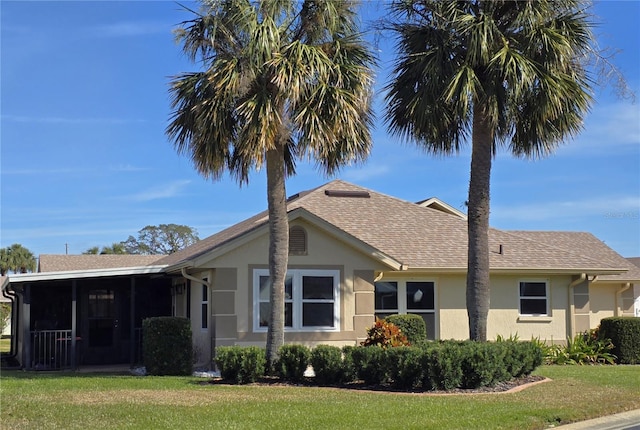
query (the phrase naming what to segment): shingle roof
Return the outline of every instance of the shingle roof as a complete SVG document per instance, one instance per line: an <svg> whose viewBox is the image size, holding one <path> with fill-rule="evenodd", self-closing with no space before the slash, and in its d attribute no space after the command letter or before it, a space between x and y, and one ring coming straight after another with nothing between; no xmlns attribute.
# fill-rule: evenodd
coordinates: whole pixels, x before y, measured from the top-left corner
<svg viewBox="0 0 640 430"><path fill-rule="evenodd" d="M158 255L132 255L126 254L122 255L118 254L92 255L71 255L45 254L39 256L39 272L59 272L81 270L108 269L116 268L139 267L154 265L157 261L163 257Z"/></svg>
<svg viewBox="0 0 640 430"><path fill-rule="evenodd" d="M467 222L460 217L366 189L340 180L335 180L313 190L295 195L288 200L288 212L302 209L324 220L345 234L375 249L412 269L448 269L465 270L467 258ZM555 232L515 232L490 229L490 263L493 270L574 270L579 271L628 269L628 263L622 263L620 256L587 233L570 233L560 236ZM176 253L160 259L156 264L180 265L209 252L267 223L267 212L265 211ZM590 255L591 246L597 253ZM557 241L556 237L563 237L563 241Z"/></svg>

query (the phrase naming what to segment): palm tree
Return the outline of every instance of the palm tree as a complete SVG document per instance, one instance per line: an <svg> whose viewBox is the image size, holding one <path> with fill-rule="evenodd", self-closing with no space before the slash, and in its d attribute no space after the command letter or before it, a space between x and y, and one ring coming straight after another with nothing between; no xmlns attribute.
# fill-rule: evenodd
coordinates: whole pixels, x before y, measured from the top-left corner
<svg viewBox="0 0 640 430"><path fill-rule="evenodd" d="M2 250L0 254L1 266L1 270L3 275L9 270L15 273L23 273L32 272L36 270L37 265L35 256L31 251L20 244L16 243Z"/></svg>
<svg viewBox="0 0 640 430"><path fill-rule="evenodd" d="M481 0L456 1L422 0L413 2L393 1L392 10L397 19L391 28L397 36L398 56L391 81L388 86L386 119L391 132L424 147L428 152L447 155L458 152L470 135L472 148L468 204L468 263L466 291L470 338L485 341L489 306L489 245L490 173L493 159L499 147L504 147L516 157L541 157L549 154L566 139L580 131L583 117L591 105L591 80L584 60L592 50L593 39L587 4L578 0L529 1Z"/></svg>
<svg viewBox="0 0 640 430"><path fill-rule="evenodd" d="M171 88L173 114L167 132L178 152L190 155L197 171L207 178L219 179L226 170L241 184L248 183L250 171L266 166L269 225L270 317L267 336L267 361L272 365L284 340L284 284L288 261L288 224L285 178L295 174L296 160L313 158L320 169L330 176L346 163L361 161L368 155L371 143L370 128L373 118L371 95L373 58L358 32L355 2L342 0L301 1L291 0L266 1L224 0L205 3L204 11L193 20L183 23L176 36L191 61L201 60L203 71L178 75L172 79Z"/></svg>

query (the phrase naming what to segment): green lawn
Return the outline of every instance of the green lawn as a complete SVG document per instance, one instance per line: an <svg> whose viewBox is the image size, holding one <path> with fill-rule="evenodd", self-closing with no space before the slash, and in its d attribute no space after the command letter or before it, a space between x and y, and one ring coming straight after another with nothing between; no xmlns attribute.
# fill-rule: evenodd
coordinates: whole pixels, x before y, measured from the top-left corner
<svg viewBox="0 0 640 430"><path fill-rule="evenodd" d="M5 371L0 377L0 419L2 429L173 429L177 428L252 429L412 429L498 428L505 429L542 429L554 425L640 408L640 366L544 366L535 373L551 378L553 381L534 386L517 393L443 396L351 391L326 388L279 386L234 386L202 384L203 379L187 377L146 377Z"/></svg>
<svg viewBox="0 0 640 430"><path fill-rule="evenodd" d="M3 352L8 352L10 351L11 339L9 338L4 338L0 339L0 353Z"/></svg>

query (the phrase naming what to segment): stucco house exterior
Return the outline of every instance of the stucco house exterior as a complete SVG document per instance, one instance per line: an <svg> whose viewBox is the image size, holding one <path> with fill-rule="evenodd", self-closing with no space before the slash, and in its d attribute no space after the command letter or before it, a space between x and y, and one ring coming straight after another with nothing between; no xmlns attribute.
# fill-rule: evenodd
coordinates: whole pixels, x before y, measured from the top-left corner
<svg viewBox="0 0 640 430"><path fill-rule="evenodd" d="M375 318L397 313L414 313L423 316L430 339L468 339L468 321L465 304L467 229L465 214L434 198L411 203L336 179L313 190L292 195L287 201L290 225L290 251L285 303L286 343L354 345L363 340ZM74 349L74 364L96 362L96 355L88 355L93 335L114 340L116 330L127 339L118 340L119 354L108 355L110 360L134 362L139 353L135 338L142 317L162 313L190 318L198 366L210 365L215 347L223 345L265 345L268 319L268 217L265 211L168 256L137 260L137 256L122 256L118 266L55 271L42 266L54 256L41 256L40 273L11 276L2 289L20 307L22 316L13 321L17 334L16 353L24 367L35 366L33 356L34 311L38 288L70 290L69 342ZM634 315L634 302L640 295L640 269L589 233L565 232L509 231L490 229L491 301L488 323L488 337L517 335L522 339L536 337L549 342L563 342L572 335L597 326L603 317ZM88 321L89 316L110 309L119 309L120 320ZM145 300L153 297L157 305L145 307ZM103 357L109 344L103 340ZM55 256L61 261L70 256Z"/></svg>

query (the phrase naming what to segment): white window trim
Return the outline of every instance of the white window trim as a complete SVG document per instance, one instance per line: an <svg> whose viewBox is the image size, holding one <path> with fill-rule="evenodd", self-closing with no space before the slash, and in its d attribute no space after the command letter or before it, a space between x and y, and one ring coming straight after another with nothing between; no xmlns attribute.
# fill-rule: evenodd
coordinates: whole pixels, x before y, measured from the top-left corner
<svg viewBox="0 0 640 430"><path fill-rule="evenodd" d="M314 269L288 269L287 276L292 276L292 300L289 300L293 303L292 316L292 327L285 327L285 332L336 332L340 331L340 270ZM333 277L334 311L334 318L333 327L322 326L310 327L302 327L302 311L303 303L323 303L331 302L331 300L302 300L302 293L301 289L303 276L314 276ZM269 269L253 269L253 328L254 332L267 332L268 328L260 326L260 297L259 292L261 276L269 276Z"/></svg>
<svg viewBox="0 0 640 430"><path fill-rule="evenodd" d="M517 286L518 302L518 315L521 317L526 317L525 319L519 318L523 321L533 319L543 319L551 317L551 311L550 307L551 303L550 290L550 283L548 279L541 279L522 279L518 280ZM546 300L546 314L534 314L522 313L522 299L535 300ZM545 283L545 296L521 296L520 289L521 283Z"/></svg>
<svg viewBox="0 0 640 430"><path fill-rule="evenodd" d="M437 305L438 301L437 292L437 282L433 279L415 279L384 279L380 282L396 282L398 286L398 309L393 310L391 309L375 309L373 313L394 313L403 314L412 313L419 314L423 313L427 314L432 313L437 315ZM408 309L406 298L407 282L425 282L433 283L434 289L434 310L418 309Z"/></svg>

